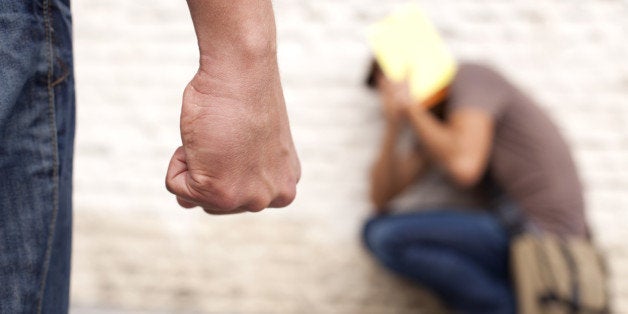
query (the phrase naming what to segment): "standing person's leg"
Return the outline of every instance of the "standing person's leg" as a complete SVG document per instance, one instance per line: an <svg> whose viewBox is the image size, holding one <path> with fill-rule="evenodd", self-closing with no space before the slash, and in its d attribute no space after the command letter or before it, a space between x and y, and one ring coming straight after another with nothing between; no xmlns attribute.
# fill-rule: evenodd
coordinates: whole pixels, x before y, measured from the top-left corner
<svg viewBox="0 0 628 314"><path fill-rule="evenodd" d="M70 5L70 0L52 0L50 11L53 33L51 39L55 58L52 91L54 98L57 135L58 159L58 211L54 236L51 243L52 247L42 307L43 313L60 312L67 312L69 300L69 289L72 229L72 184L73 162L75 119L75 101L73 55L72 24Z"/></svg>
<svg viewBox="0 0 628 314"><path fill-rule="evenodd" d="M431 289L454 309L463 313L514 313L515 302L508 275L508 235L491 214L463 211L433 211L427 212L388 216L375 218L368 222L364 231L366 245L383 264L394 271Z"/></svg>
<svg viewBox="0 0 628 314"><path fill-rule="evenodd" d="M74 127L74 95L69 2L55 0L4 0L0 7L0 247L0 313L66 313L68 305L71 238L71 200L72 162Z"/></svg>

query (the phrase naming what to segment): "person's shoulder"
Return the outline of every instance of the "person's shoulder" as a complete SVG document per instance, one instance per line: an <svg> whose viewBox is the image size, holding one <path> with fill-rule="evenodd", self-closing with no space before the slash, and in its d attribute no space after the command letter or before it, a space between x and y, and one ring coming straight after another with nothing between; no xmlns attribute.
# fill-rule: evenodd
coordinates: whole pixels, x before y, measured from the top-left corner
<svg viewBox="0 0 628 314"><path fill-rule="evenodd" d="M499 78L503 78L501 74L492 66L485 63L464 61L459 64L457 70L460 75L469 76L489 76Z"/></svg>
<svg viewBox="0 0 628 314"><path fill-rule="evenodd" d="M512 94L510 84L492 67L486 64L471 62L463 62L459 64L457 73L450 86L449 93L450 108L472 107L481 109L487 112L492 116L497 117L509 103L508 98Z"/></svg>
<svg viewBox="0 0 628 314"><path fill-rule="evenodd" d="M504 88L511 85L510 81L494 67L488 64L475 62L461 62L458 66L457 72L451 85L459 85L464 87L479 86L483 87L490 86Z"/></svg>

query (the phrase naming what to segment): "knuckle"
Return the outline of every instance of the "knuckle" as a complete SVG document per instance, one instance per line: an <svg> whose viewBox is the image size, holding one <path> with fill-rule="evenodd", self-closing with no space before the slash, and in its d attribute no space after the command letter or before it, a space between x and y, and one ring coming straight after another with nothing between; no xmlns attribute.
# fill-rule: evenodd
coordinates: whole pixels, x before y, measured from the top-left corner
<svg viewBox="0 0 628 314"><path fill-rule="evenodd" d="M215 190L214 189L214 193L210 193L212 199L208 200L212 207L218 210L226 212L232 211L238 208L240 204L239 204L237 196L232 190L224 188L219 188Z"/></svg>
<svg viewBox="0 0 628 314"><path fill-rule="evenodd" d="M252 212L257 212L261 211L265 209L269 206L271 200L267 197L257 197L254 201L250 202L246 207L246 210Z"/></svg>
<svg viewBox="0 0 628 314"><path fill-rule="evenodd" d="M278 195L273 202L273 205L277 207L285 207L289 205L293 202L296 197L296 188L295 186L291 186L287 188L286 188L281 192Z"/></svg>
<svg viewBox="0 0 628 314"><path fill-rule="evenodd" d="M202 207L203 211L207 213L207 214L214 215L220 215L225 214L225 212L221 210L216 209L211 207Z"/></svg>
<svg viewBox="0 0 628 314"><path fill-rule="evenodd" d="M293 179L294 184L292 185L296 185L301 179L302 175L302 171L300 165L298 165L295 170L293 174Z"/></svg>

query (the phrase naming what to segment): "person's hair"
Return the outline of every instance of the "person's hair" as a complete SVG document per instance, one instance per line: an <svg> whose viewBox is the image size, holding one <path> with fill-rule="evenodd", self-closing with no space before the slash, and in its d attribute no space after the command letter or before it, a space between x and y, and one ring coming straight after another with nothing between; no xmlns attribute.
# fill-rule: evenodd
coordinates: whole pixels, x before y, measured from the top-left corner
<svg viewBox="0 0 628 314"><path fill-rule="evenodd" d="M441 121L445 121L447 116L448 108L447 109L448 100L448 96L444 96L446 97L436 104L431 108L429 110Z"/></svg>
<svg viewBox="0 0 628 314"><path fill-rule="evenodd" d="M368 88L375 89L377 86L377 76L383 74L383 72L381 68L375 58L372 58L367 76L365 82L365 83Z"/></svg>

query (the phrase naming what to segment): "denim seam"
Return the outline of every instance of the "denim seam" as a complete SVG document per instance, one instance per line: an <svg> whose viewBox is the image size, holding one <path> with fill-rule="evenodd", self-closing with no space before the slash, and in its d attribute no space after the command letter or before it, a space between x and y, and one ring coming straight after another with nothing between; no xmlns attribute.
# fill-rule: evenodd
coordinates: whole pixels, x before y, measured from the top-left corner
<svg viewBox="0 0 628 314"><path fill-rule="evenodd" d="M55 57L52 53L51 60L51 64L53 58L59 67L62 73L58 78L54 79L54 63L52 66L53 72L51 76L50 81L52 81L49 86L54 87L64 82L68 78L70 74L69 69L67 65L59 55ZM51 27L52 34L50 40L52 46L51 51L53 51L54 47L58 44L54 35L54 29Z"/></svg>
<svg viewBox="0 0 628 314"><path fill-rule="evenodd" d="M51 145L53 149L53 171L52 175L53 185L53 210L49 228L46 250L41 272L42 276L37 304L37 308L36 313L41 313L50 261L52 252L52 248L58 211L58 148L55 117L55 104L53 80L54 68L53 33L51 7L51 0L44 0L43 5L43 14L46 39L46 58L48 62L47 84L49 112L49 121L51 129Z"/></svg>
<svg viewBox="0 0 628 314"><path fill-rule="evenodd" d="M61 76L53 81L49 86L54 87L64 82L69 76L69 70L67 66L60 57L56 57L56 61L61 70L63 71Z"/></svg>

